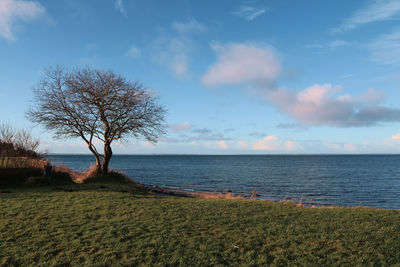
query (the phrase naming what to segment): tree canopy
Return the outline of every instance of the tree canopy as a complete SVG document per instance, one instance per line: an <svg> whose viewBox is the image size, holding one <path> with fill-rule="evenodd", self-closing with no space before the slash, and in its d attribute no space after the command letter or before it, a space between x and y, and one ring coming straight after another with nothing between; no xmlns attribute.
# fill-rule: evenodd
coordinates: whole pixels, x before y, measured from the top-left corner
<svg viewBox="0 0 400 267"><path fill-rule="evenodd" d="M97 172L107 174L109 162L112 156L111 143L115 140L125 140L142 137L151 142L156 142L158 137L165 132L164 122L165 110L158 102L156 94L138 82L131 82L112 71L106 71L94 69L87 67L70 70L57 66L46 71L38 85L34 89L34 102L27 115L32 122L43 125L46 129L54 132L56 138L82 138L96 159ZM99 152L94 143L97 138L103 143L103 155Z"/></svg>

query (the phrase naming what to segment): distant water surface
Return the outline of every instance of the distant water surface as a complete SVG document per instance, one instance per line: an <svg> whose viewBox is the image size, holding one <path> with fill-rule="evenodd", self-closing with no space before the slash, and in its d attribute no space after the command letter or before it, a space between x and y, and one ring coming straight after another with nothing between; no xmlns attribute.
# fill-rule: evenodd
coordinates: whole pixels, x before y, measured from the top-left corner
<svg viewBox="0 0 400 267"><path fill-rule="evenodd" d="M255 190L263 199L276 200L302 198L304 203L311 205L357 206L360 205L381 208L400 209L400 155L276 155L210 156L188 155L113 155L111 162L111 167L123 171L131 178L141 183L202 191L214 191L221 192L229 189L236 193L244 193L248 195ZM76 170L85 170L95 161L92 155L51 155L54 164L63 163Z"/></svg>

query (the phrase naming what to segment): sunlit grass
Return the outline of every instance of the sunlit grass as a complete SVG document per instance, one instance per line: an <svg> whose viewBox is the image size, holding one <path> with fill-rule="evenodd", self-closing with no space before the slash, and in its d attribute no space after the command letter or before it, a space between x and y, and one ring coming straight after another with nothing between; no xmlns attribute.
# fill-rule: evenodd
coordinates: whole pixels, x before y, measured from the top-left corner
<svg viewBox="0 0 400 267"><path fill-rule="evenodd" d="M9 188L0 194L0 266L23 265L91 265L95 266L110 265L190 265L263 265L267 264L288 265L361 265L368 264L385 265L400 263L400 243L398 236L400 229L400 211L363 208L310 208L298 207L290 203L275 203L264 201L236 199L198 199L151 195L129 184L103 179L89 183L58 186Z"/></svg>

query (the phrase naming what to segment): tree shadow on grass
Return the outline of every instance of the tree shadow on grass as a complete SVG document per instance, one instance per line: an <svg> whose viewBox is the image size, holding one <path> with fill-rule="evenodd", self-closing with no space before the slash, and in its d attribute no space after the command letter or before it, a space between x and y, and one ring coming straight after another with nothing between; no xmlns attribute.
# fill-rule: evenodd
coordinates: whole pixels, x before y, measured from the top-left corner
<svg viewBox="0 0 400 267"><path fill-rule="evenodd" d="M43 176L43 170L40 169L14 168L12 169L0 169L0 194L5 194L23 192L51 193L58 192L83 192L85 191L105 193L116 192L129 195L136 198L141 198L153 196L151 192L141 187L141 185L134 182L124 175L116 172L111 173L107 176L93 176L79 183L73 180L73 176L69 172L57 171L53 172L51 176L47 177Z"/></svg>

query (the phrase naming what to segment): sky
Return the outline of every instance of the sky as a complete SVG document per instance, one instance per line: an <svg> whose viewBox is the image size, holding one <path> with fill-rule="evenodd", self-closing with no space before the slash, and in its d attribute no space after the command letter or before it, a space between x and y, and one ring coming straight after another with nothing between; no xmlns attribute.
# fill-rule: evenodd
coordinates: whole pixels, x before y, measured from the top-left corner
<svg viewBox="0 0 400 267"><path fill-rule="evenodd" d="M31 130L33 135L41 140L41 149L50 153L90 153L85 145L80 139L54 139L52 134L26 120L25 112L34 104L32 88L39 82L46 68L59 64L68 68L87 66L104 70L112 70L131 81L140 81L145 87L157 91L159 103L167 109L166 124L168 131L154 144L138 139L113 143L114 154L325 154L400 153L400 0L352 1L343 0L331 1L306 0L300 1L222 0L218 1L164 0L0 0L0 122Z"/></svg>

